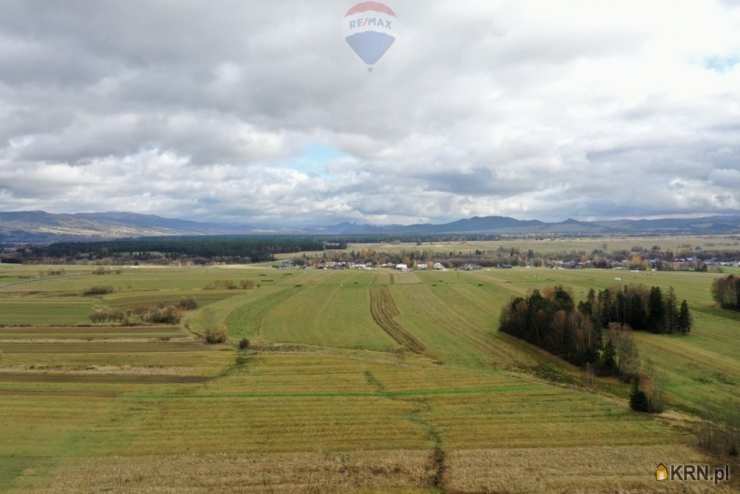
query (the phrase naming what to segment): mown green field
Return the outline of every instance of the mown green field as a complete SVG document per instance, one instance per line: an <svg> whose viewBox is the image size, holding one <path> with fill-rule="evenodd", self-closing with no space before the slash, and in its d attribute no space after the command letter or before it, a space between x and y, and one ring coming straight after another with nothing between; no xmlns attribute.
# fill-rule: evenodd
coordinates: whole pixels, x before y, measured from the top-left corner
<svg viewBox="0 0 740 494"><path fill-rule="evenodd" d="M66 267L63 275L45 275L43 266L0 266L0 455L0 491L25 492L598 492L610 491L671 492L672 488L654 481L656 463L716 462L694 447L692 414L716 418L730 407L740 407L740 316L714 308L708 293L713 275L693 273L630 273L611 271L494 270L473 272L283 271L266 268L122 268L120 274L95 275L89 266ZM624 398L628 386L607 379L586 387L582 371L496 330L500 310L511 297L537 287L563 283L579 294L625 281L674 287L679 297L689 298L697 322L689 337L637 334L641 358L650 358L659 374L672 410L658 417L631 412ZM91 325L87 317L94 308L131 309L175 301L190 296L199 304L176 325ZM224 327L231 341L207 346L198 336L212 326ZM213 282L250 280L249 289L213 289ZM105 284L115 290L104 296L83 296L85 289ZM718 491L713 484L696 483L695 492ZM249 338L252 348L240 352L235 345L242 338Z"/></svg>
<svg viewBox="0 0 740 494"><path fill-rule="evenodd" d="M678 298L688 300L694 316L694 330L687 336L635 333L642 361L650 360L656 368L670 402L684 409L707 416L721 415L729 408L740 406L738 391L740 378L740 314L716 308L711 298L711 282L717 275L701 273L663 272L634 272L589 270L579 271L517 269L483 271L470 275L478 279L487 280L513 293L560 284L572 288L577 296L584 297L590 288L603 288L628 283L660 286L665 289L673 287Z"/></svg>

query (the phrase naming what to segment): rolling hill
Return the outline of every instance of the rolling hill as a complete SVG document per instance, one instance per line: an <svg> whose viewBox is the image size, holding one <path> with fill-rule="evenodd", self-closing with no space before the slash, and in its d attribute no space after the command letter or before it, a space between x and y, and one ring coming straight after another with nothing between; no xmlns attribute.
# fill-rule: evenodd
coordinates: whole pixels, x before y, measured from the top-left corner
<svg viewBox="0 0 740 494"><path fill-rule="evenodd" d="M82 213L70 214L54 214L43 211L20 211L16 212L0 212L0 241L10 243L44 243L58 241L108 239L149 236L239 234L250 233L253 229L244 225L234 225L214 223L206 223L125 212Z"/></svg>

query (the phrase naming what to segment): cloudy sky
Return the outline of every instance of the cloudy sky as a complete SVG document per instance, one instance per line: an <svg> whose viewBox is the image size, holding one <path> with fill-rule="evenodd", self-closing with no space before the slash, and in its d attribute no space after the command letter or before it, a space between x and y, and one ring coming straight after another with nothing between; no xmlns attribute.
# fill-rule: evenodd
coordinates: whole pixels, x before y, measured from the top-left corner
<svg viewBox="0 0 740 494"><path fill-rule="evenodd" d="M345 220L376 223L438 222L476 215L505 215L552 220L706 214L740 212L740 0L572 0L386 1L397 14L397 40L371 73L343 40L342 19L353 1L90 1L38 2L3 0L0 15L0 210L42 209L53 212L126 210L175 217L248 223L331 223Z"/></svg>

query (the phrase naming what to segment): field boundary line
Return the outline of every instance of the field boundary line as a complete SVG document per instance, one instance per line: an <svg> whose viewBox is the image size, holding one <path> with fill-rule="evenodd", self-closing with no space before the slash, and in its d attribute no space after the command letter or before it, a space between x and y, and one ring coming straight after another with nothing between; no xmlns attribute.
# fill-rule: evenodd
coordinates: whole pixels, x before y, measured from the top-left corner
<svg viewBox="0 0 740 494"><path fill-rule="evenodd" d="M440 494L446 493L447 461L447 456L443 448L443 441L440 432L431 421L424 418L421 414L431 411L431 405L427 397L402 395L397 393L387 391L385 386L371 371L365 370L365 379L369 385L376 388L378 394L388 399L410 404L413 408L404 415L404 419L418 426L431 444L432 448L428 460L428 468L430 476L427 480L427 485Z"/></svg>

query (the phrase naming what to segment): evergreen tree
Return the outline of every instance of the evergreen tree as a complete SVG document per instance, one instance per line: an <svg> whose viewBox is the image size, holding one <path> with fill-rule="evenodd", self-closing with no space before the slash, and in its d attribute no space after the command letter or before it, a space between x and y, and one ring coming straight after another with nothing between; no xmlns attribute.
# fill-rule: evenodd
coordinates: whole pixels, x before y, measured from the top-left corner
<svg viewBox="0 0 740 494"><path fill-rule="evenodd" d="M636 292L632 294L630 302L630 316L628 322L633 329L645 329L647 315L646 314L642 298L639 293Z"/></svg>
<svg viewBox="0 0 740 494"><path fill-rule="evenodd" d="M687 301L683 300L681 304L678 319L678 330L684 334L690 332L692 324L692 317L690 313Z"/></svg>
<svg viewBox="0 0 740 494"><path fill-rule="evenodd" d="M674 289L671 286L665 301L665 310L664 331L670 333L671 333L677 330L678 320L678 311Z"/></svg>
<svg viewBox="0 0 740 494"><path fill-rule="evenodd" d="M621 324L625 324L626 320L626 301L625 292L621 291L617 293L616 300L616 305L617 309L616 312L617 316L614 320Z"/></svg>
<svg viewBox="0 0 740 494"><path fill-rule="evenodd" d="M630 396L630 406L633 410L641 412L648 412L650 407L648 398L646 394L640 389L639 384L639 378L634 378L632 382L632 390Z"/></svg>
<svg viewBox="0 0 740 494"><path fill-rule="evenodd" d="M604 374L611 375L615 375L618 370L616 360L616 351L614 346L611 340L609 339L603 348L599 364L600 369Z"/></svg>
<svg viewBox="0 0 740 494"><path fill-rule="evenodd" d="M572 298L570 294L561 286L556 286L553 293L552 297L552 301L556 304L558 310L563 310L566 312L572 312L574 308L574 303Z"/></svg>
<svg viewBox="0 0 740 494"><path fill-rule="evenodd" d="M588 292L587 299L587 303L592 307L595 305L596 301L596 295L595 291L592 287Z"/></svg>
<svg viewBox="0 0 740 494"><path fill-rule="evenodd" d="M649 330L658 333L662 331L665 319L665 310L662 293L660 287L652 287L650 291L648 306L649 314L648 320Z"/></svg>

